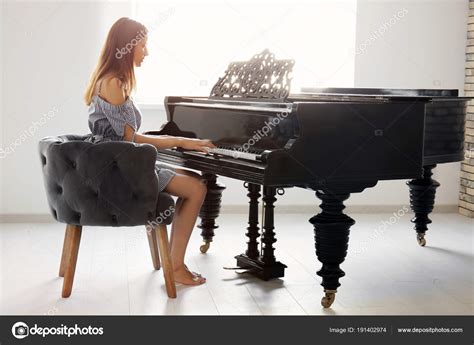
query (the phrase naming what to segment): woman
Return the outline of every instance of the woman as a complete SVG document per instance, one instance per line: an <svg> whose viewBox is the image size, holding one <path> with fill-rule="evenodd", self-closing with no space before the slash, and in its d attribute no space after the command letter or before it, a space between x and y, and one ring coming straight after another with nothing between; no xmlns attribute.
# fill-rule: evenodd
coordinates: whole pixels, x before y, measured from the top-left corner
<svg viewBox="0 0 474 345"><path fill-rule="evenodd" d="M147 55L147 30L144 25L128 18L121 18L114 23L109 32L101 53L96 69L93 73L85 94L85 101L89 108L89 124L93 137L102 140L123 140L151 144L160 149L179 147L189 150L203 151L215 147L210 141L169 136L156 136L144 135L137 132L141 124L141 113L130 96L136 82L134 72L134 67L139 67ZM207 191L206 186L197 177L183 171L170 168L157 162L155 168L158 178L159 190L178 197L176 204L170 239L171 255L174 272L175 282L187 285L199 285L205 283L205 278L198 274L190 271L184 263L185 251L199 212Z"/></svg>

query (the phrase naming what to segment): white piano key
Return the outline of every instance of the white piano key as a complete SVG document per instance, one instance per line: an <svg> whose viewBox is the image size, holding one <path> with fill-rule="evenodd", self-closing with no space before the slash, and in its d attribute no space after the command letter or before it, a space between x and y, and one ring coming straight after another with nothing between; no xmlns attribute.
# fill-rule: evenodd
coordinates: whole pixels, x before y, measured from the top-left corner
<svg viewBox="0 0 474 345"><path fill-rule="evenodd" d="M210 154L216 154L220 155L227 156L237 159L242 159L253 160L255 161L260 160L260 155L242 151L236 150L227 149L219 148L213 148L208 150L209 155Z"/></svg>

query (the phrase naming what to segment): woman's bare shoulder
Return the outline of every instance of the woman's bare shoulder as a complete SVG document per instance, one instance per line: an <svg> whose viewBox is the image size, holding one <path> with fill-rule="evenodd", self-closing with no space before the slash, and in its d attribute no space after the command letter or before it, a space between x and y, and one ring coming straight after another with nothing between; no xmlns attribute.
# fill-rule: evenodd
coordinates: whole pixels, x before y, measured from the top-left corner
<svg viewBox="0 0 474 345"><path fill-rule="evenodd" d="M125 94L123 88L122 82L119 78L115 77L106 77L102 79L100 89L100 93L101 97L105 99L108 102L115 105L119 105L123 103L126 99Z"/></svg>

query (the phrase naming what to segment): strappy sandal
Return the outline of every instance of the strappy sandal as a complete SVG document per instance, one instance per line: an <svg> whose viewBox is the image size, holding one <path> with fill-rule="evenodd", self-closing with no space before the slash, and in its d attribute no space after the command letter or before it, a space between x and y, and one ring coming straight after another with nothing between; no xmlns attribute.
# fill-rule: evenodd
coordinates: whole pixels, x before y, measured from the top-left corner
<svg viewBox="0 0 474 345"><path fill-rule="evenodd" d="M199 277L203 277L202 276L201 274L190 270L187 266L188 265L184 265L185 269L189 272L195 276Z"/></svg>

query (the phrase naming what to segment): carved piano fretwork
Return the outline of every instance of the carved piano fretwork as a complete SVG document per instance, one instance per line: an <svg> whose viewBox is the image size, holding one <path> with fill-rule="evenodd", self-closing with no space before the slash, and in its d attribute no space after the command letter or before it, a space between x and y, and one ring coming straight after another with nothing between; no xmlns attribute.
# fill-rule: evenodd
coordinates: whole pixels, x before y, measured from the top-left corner
<svg viewBox="0 0 474 345"><path fill-rule="evenodd" d="M266 49L260 53L255 55L250 61L236 62L231 62L225 72L224 76L219 79L212 89L211 93L211 97L244 97L249 98L286 99L290 92L291 74L294 64L294 60L276 60L273 53Z"/></svg>

